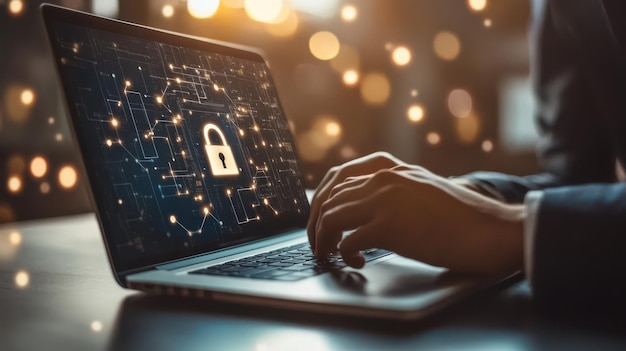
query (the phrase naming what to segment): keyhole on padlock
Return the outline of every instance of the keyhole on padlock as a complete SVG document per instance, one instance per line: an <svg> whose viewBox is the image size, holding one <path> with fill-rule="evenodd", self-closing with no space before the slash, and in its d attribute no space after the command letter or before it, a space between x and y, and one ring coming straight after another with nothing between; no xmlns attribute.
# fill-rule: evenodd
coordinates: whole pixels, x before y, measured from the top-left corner
<svg viewBox="0 0 626 351"><path fill-rule="evenodd" d="M226 170L227 167L225 162L225 158L224 154L220 152L219 155L218 155L223 164L223 166Z"/></svg>

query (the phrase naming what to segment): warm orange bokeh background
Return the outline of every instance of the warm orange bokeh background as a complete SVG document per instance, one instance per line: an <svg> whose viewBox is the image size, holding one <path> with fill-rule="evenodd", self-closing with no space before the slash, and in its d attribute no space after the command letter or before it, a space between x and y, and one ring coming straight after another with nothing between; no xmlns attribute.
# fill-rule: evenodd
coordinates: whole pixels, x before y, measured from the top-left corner
<svg viewBox="0 0 626 351"><path fill-rule="evenodd" d="M155 0L151 1L61 0L54 3L147 25L261 48L270 62L286 114L291 120L309 186L314 187L330 166L378 150L390 151L407 161L422 164L444 175L455 175L478 169L498 170L520 174L531 173L536 168L532 147L532 105L529 101L527 31L530 10L528 0L315 0ZM0 222L61 215L89 211L79 160L71 139L38 13L38 1L0 0L0 174Z"/></svg>

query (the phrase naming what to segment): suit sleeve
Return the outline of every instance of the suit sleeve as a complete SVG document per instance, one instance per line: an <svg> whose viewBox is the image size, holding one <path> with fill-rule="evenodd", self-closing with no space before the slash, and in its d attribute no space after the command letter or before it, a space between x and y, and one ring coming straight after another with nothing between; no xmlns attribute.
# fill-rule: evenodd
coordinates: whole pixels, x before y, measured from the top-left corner
<svg viewBox="0 0 626 351"><path fill-rule="evenodd" d="M624 279L626 270L626 235L626 182L613 184L594 184L548 189L544 191L540 203L532 245L531 270L530 280L535 301L546 308L587 308L593 310L613 309L618 310L626 307L626 279Z"/></svg>
<svg viewBox="0 0 626 351"><path fill-rule="evenodd" d="M594 73L592 64L580 52L580 44L567 28L570 24L558 16L559 12L551 8L551 3L540 0L534 2L534 17L530 32L531 40L531 72L536 101L535 117L540 136L537 148L537 154L543 173L524 177L519 177L493 172L475 172L463 177L490 192L497 192L508 202L521 204L527 191L575 184L615 182L615 153L611 141L612 137L602 112L602 97L597 95L593 87L600 75ZM590 84L590 75L594 76L594 84Z"/></svg>

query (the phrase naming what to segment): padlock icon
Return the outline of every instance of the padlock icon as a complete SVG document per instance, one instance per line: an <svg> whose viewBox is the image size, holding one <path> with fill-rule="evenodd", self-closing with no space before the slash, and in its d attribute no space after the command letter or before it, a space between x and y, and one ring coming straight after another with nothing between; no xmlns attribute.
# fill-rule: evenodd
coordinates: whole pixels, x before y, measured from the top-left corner
<svg viewBox="0 0 626 351"><path fill-rule="evenodd" d="M205 142L205 148L212 174L216 177L231 176L235 176L239 175L239 169L237 165L231 148L228 144L224 135L220 128L214 124L209 123L204 126L203 131ZM220 139L221 145L213 145L208 134L212 131L217 133Z"/></svg>

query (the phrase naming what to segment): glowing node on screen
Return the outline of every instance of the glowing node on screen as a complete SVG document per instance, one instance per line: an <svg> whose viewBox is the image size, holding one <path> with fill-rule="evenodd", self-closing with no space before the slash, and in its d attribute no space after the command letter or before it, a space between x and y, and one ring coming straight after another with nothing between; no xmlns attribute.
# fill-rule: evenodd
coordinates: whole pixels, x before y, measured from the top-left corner
<svg viewBox="0 0 626 351"><path fill-rule="evenodd" d="M407 47L403 46L397 46L392 52L392 60L396 65L401 66L405 66L409 64L411 62L412 56L411 52Z"/></svg>
<svg viewBox="0 0 626 351"><path fill-rule="evenodd" d="M313 56L321 60L330 60L336 57L340 50L340 43L337 37L333 33L326 31L321 31L312 35L309 40L309 49Z"/></svg>
<svg viewBox="0 0 626 351"><path fill-rule="evenodd" d="M190 15L196 18L202 19L211 17L216 13L219 7L219 0L187 0L187 9Z"/></svg>
<svg viewBox="0 0 626 351"><path fill-rule="evenodd" d="M457 36L453 33L446 31L442 31L444 32L440 32L435 36L433 44L434 50L437 56L444 60L450 61L455 59L459 56L461 48L460 42Z"/></svg>
<svg viewBox="0 0 626 351"><path fill-rule="evenodd" d="M58 179L60 186L66 189L69 189L75 186L77 182L77 172L73 166L68 165L61 168L58 174Z"/></svg>
<svg viewBox="0 0 626 351"><path fill-rule="evenodd" d="M349 23L354 22L357 18L358 14L358 10L357 9L354 5L349 4L344 6L341 10L341 17L344 22Z"/></svg>
<svg viewBox="0 0 626 351"><path fill-rule="evenodd" d="M115 128L117 128L119 125L119 123L117 119L116 118L112 118L110 122L111 122L111 125Z"/></svg>

